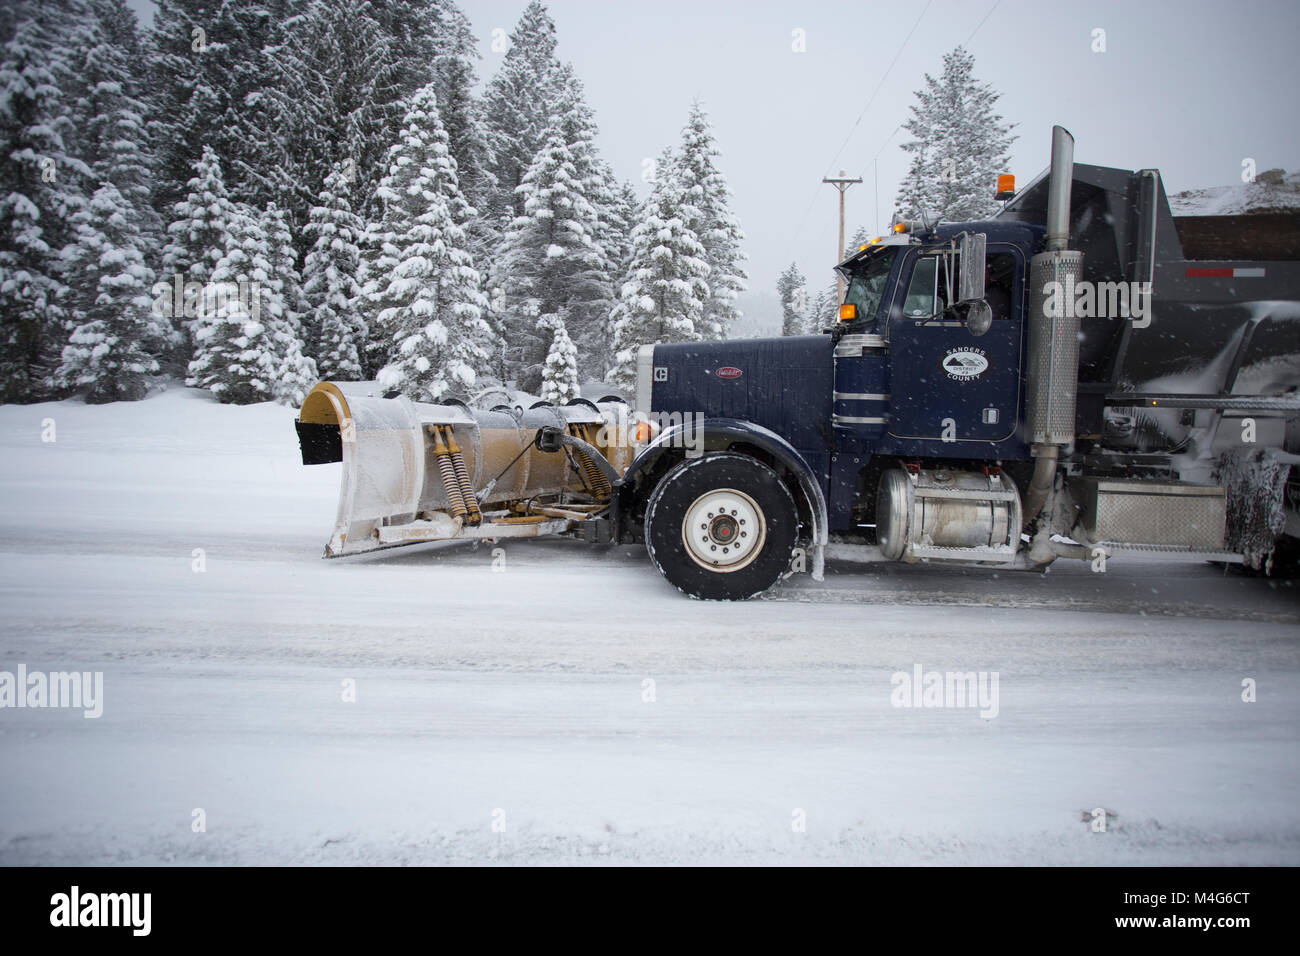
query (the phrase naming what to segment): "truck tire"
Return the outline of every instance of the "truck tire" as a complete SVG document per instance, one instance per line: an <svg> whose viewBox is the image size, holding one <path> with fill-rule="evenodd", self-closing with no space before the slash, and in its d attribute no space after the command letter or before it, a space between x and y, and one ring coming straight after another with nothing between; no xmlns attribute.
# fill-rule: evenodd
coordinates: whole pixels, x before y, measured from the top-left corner
<svg viewBox="0 0 1300 956"><path fill-rule="evenodd" d="M681 462L663 477L648 500L645 523L645 539L651 560L668 581L690 597L708 600L743 600L769 589L789 568L797 536L797 512L789 490L770 467L752 458L735 453L719 453Z"/></svg>

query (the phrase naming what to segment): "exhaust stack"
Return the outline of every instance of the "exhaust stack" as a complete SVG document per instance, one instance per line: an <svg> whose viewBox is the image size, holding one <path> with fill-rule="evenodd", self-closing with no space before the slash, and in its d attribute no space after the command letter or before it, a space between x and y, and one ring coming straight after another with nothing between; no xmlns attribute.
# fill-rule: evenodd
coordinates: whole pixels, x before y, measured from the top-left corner
<svg viewBox="0 0 1300 956"><path fill-rule="evenodd" d="M1071 134L1061 126L1053 126L1046 222L1045 246L1048 251L1062 251L1067 249L1069 240L1069 217L1072 185L1074 140Z"/></svg>
<svg viewBox="0 0 1300 956"><path fill-rule="evenodd" d="M1065 293L1081 278L1083 253L1068 249L1073 161L1073 137L1063 127L1054 126L1048 197L1045 250L1032 258L1030 265L1030 303L1027 369L1027 422L1031 444L1069 447L1074 443L1079 353L1079 319Z"/></svg>
<svg viewBox="0 0 1300 956"><path fill-rule="evenodd" d="M1081 278L1083 253L1068 249L1073 168L1073 136L1061 126L1053 127L1047 210L1045 250L1031 258L1030 269L1028 350L1026 368L1026 428L1037 464L1027 491L1022 521L1026 527L1039 516L1054 486L1059 454L1074 444L1079 358L1079 318L1065 293Z"/></svg>

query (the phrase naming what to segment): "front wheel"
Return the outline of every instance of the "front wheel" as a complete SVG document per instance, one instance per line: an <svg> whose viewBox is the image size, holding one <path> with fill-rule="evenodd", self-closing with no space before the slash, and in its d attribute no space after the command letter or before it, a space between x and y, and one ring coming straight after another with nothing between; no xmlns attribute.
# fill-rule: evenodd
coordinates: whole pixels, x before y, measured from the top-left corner
<svg viewBox="0 0 1300 956"><path fill-rule="evenodd" d="M680 590L693 597L711 600L744 600L772 587L789 567L797 536L797 513L790 492L772 469L755 459L732 453L720 453L681 462L660 481L647 504L645 536L650 557L661 573Z"/></svg>

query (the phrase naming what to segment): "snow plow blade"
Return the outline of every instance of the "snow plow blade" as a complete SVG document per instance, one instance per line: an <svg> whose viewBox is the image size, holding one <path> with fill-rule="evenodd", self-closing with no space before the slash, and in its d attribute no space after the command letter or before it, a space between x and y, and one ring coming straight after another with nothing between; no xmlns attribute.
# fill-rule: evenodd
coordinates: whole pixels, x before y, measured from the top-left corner
<svg viewBox="0 0 1300 956"><path fill-rule="evenodd" d="M579 398L562 407L540 402L529 408L476 409L460 403L426 404L403 397L384 398L375 383L319 382L303 401L296 426L304 465L343 462L337 516L324 555L334 557L429 541L532 537L570 532L605 515L615 479L624 472L635 451L633 426L626 404L612 400L596 404Z"/></svg>

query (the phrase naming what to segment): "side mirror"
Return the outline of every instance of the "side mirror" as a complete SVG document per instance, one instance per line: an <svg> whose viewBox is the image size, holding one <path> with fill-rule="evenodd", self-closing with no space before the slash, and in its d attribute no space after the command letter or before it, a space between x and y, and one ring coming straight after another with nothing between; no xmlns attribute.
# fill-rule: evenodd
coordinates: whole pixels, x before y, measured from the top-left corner
<svg viewBox="0 0 1300 956"><path fill-rule="evenodd" d="M966 320L966 328L974 336L979 337L988 332L991 327L993 319L993 311L987 302L982 298L968 304Z"/></svg>
<svg viewBox="0 0 1300 956"><path fill-rule="evenodd" d="M957 302L968 303L983 299L985 290L986 252L987 238L985 234L964 232L960 235L959 250L959 270Z"/></svg>

